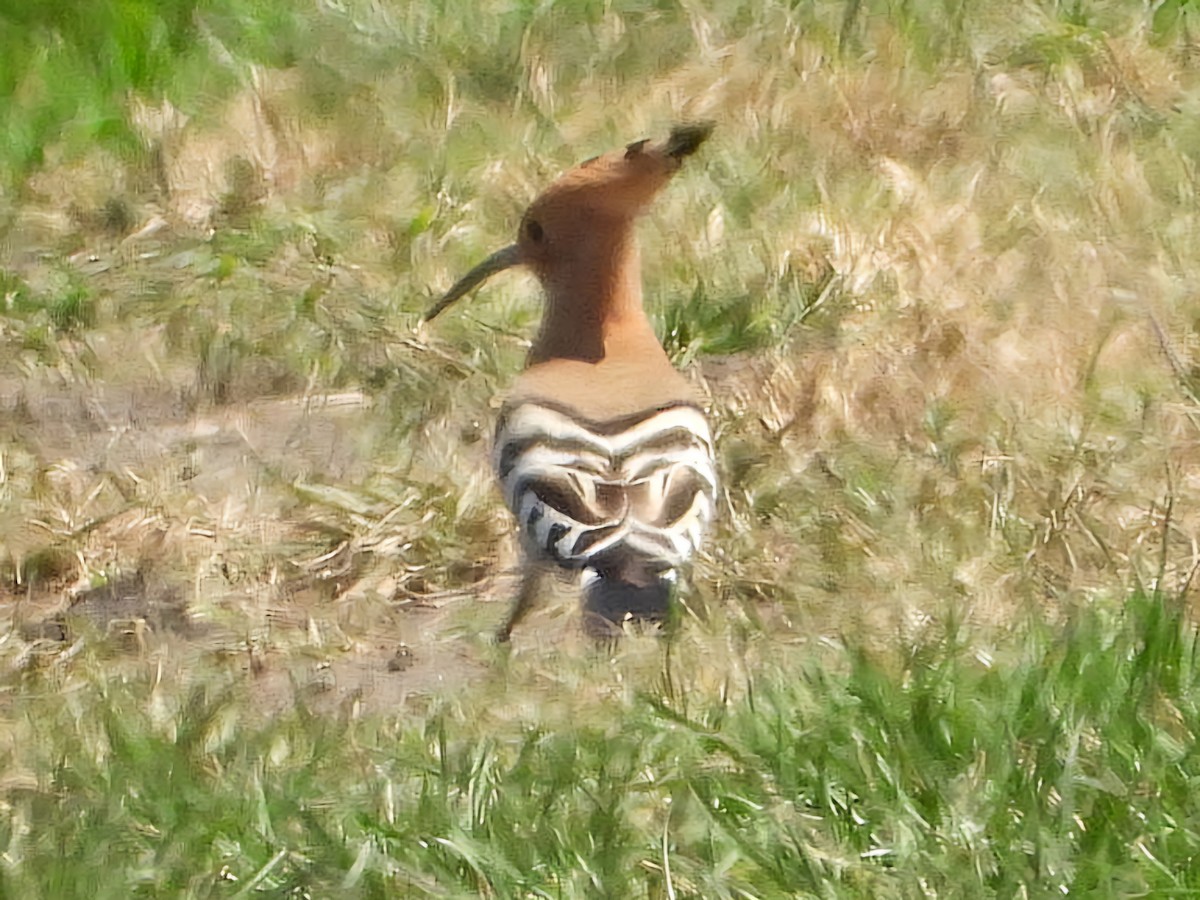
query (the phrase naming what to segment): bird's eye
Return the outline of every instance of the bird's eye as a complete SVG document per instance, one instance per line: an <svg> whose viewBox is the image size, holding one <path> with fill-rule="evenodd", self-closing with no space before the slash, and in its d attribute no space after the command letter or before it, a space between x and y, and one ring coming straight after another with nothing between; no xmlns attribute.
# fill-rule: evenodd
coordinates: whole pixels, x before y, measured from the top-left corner
<svg viewBox="0 0 1200 900"><path fill-rule="evenodd" d="M544 231L541 225L536 220L529 220L526 224L525 228L527 236L536 243L540 243L544 237Z"/></svg>

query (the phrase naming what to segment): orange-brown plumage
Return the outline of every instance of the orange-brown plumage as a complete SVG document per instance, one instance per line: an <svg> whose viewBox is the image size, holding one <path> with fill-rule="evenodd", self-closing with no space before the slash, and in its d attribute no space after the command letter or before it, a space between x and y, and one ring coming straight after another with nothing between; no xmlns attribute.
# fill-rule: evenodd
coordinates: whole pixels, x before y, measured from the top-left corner
<svg viewBox="0 0 1200 900"><path fill-rule="evenodd" d="M492 255L456 284L425 316L431 318L498 270L522 264L534 271L546 292L545 312L524 370L504 402L497 438L497 468L511 507L522 523L528 552L536 565L548 561L594 575L592 612L610 623L629 613L659 615L668 595L668 575L692 553L711 515L715 488L711 440L689 384L671 365L645 313L635 226L637 217L710 133L711 125L677 127L664 142L641 141L583 163L557 179L530 206L522 219L517 243ZM528 581L504 634L524 612L533 596Z"/></svg>

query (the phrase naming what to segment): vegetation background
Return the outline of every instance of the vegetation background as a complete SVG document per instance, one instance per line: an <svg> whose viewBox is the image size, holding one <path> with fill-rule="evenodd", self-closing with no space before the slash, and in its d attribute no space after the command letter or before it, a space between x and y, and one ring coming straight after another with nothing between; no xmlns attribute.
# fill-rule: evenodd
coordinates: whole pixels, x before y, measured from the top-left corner
<svg viewBox="0 0 1200 900"><path fill-rule="evenodd" d="M1196 1L686 0L383 2L379 0L2 0L0 25L0 895L15 897L908 897L1191 896L1200 894L1200 680L1190 590L1200 558L1200 42ZM518 368L539 310L528 278L507 276L425 330L417 315L469 265L511 238L521 207L558 172L588 156L699 117L718 130L643 224L645 279L663 341L710 399L724 476L720 529L694 574L673 640L633 634L613 649L585 642L570 598L550 603L503 649L486 640L512 590L512 533L486 464L494 398Z"/></svg>

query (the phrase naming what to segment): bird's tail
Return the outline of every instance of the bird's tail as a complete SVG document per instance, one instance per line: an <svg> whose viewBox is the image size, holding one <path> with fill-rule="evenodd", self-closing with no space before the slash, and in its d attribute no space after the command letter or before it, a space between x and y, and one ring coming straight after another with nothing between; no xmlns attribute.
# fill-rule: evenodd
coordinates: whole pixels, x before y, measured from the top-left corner
<svg viewBox="0 0 1200 900"><path fill-rule="evenodd" d="M608 637L619 634L625 621L664 623L669 617L676 584L675 571L654 566L647 560L628 558L617 564L602 565L585 570L583 589L583 609L585 630L594 637Z"/></svg>

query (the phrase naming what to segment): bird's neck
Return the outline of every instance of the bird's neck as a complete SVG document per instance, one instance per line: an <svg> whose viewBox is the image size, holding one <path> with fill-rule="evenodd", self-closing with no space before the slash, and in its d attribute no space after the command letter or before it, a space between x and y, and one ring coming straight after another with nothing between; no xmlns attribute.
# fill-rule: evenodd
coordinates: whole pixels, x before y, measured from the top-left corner
<svg viewBox="0 0 1200 900"><path fill-rule="evenodd" d="M643 308L639 251L632 234L624 234L613 240L591 243L568 265L558 267L543 278L546 295L546 306L540 330L529 354L529 365L554 359L572 359L593 363L623 355L664 355Z"/></svg>

